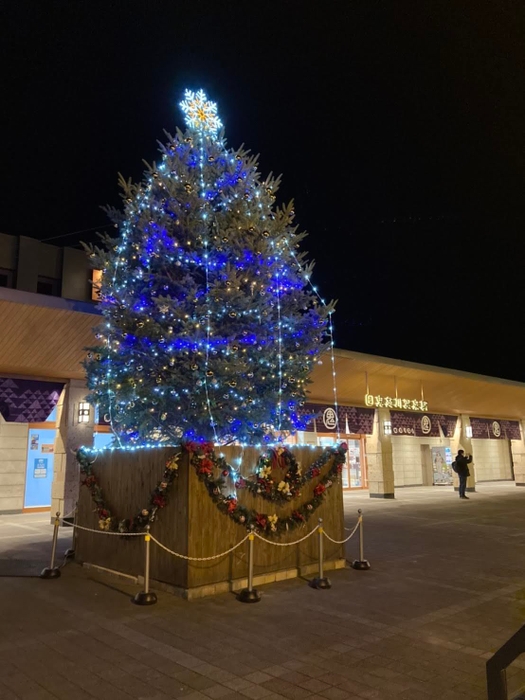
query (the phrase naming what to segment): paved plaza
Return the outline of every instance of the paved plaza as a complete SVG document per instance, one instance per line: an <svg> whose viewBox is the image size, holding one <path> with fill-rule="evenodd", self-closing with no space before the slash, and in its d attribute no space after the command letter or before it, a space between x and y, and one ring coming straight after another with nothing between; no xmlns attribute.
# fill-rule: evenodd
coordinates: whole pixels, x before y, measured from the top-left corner
<svg viewBox="0 0 525 700"><path fill-rule="evenodd" d="M129 603L136 587L68 563L60 579L44 581L32 576L45 564L50 542L49 514L0 516L0 700L20 698L27 700L130 700L236 698L342 700L346 698L417 700L472 700L485 697L485 660L525 622L525 490L508 483L481 484L469 501L460 501L448 487L398 489L396 501L369 499L367 493L345 495L347 527L355 522L357 508L364 508L366 556L374 567L366 573L349 569L331 574L332 590L313 590L301 578L267 586L260 604L243 606L230 594L189 603L161 591L158 605L143 609ZM509 669L510 696L525 686L525 658ZM61 531L60 553L69 546L70 533ZM355 559L357 541L349 541L348 558Z"/></svg>

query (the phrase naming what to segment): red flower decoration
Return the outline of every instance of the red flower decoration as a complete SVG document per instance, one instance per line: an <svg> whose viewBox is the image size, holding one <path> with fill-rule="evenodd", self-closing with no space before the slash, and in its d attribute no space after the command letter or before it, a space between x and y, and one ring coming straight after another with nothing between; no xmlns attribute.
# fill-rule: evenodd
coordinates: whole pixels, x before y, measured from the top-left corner
<svg viewBox="0 0 525 700"><path fill-rule="evenodd" d="M316 467L311 470L311 475L312 477L316 477L320 475L320 469Z"/></svg>
<svg viewBox="0 0 525 700"><path fill-rule="evenodd" d="M321 495L326 489L324 485L322 484L318 484L314 489L314 495L317 496Z"/></svg>
<svg viewBox="0 0 525 700"><path fill-rule="evenodd" d="M237 499L233 498L229 500L228 504L228 508L227 510L228 514L230 514L234 512L237 507Z"/></svg>
<svg viewBox="0 0 525 700"><path fill-rule="evenodd" d="M267 523L267 518L261 514L257 514L256 517L256 523L262 530L266 529Z"/></svg>
<svg viewBox="0 0 525 700"><path fill-rule="evenodd" d="M165 507L167 503L167 499L163 496L159 494L157 494L152 500L153 505L157 506L159 508L163 508Z"/></svg>

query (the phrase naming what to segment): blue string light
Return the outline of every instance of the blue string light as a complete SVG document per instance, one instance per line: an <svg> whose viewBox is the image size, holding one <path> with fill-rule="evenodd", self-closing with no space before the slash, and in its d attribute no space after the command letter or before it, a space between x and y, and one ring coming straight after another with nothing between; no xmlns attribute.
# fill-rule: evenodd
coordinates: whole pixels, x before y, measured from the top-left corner
<svg viewBox="0 0 525 700"><path fill-rule="evenodd" d="M184 439L264 445L274 444L278 435L303 429L307 379L319 354L324 336L329 338L333 358L333 327L330 310L305 276L293 248L295 233L292 208L274 209L278 178L261 181L256 160L244 151L226 150L216 108L201 91L186 94L183 105L189 129L161 146L162 161L151 166L142 184L124 183L124 212L112 212L121 236L105 254L96 255L104 272L103 302L106 348L86 362L91 401L109 413L110 423L121 444L134 447Z"/></svg>

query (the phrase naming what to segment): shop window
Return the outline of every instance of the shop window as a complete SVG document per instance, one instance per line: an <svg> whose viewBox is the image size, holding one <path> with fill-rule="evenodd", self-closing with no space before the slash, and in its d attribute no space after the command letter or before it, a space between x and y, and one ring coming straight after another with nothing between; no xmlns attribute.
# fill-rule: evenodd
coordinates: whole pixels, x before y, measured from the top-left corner
<svg viewBox="0 0 525 700"><path fill-rule="evenodd" d="M14 288L14 275L12 270L0 269L0 287Z"/></svg>
<svg viewBox="0 0 525 700"><path fill-rule="evenodd" d="M100 301L100 288L102 280L102 271L96 269L92 271L92 301Z"/></svg>
<svg viewBox="0 0 525 700"><path fill-rule="evenodd" d="M55 296L60 296L60 281L52 278L43 277L39 276L37 280L37 293L46 295Z"/></svg>

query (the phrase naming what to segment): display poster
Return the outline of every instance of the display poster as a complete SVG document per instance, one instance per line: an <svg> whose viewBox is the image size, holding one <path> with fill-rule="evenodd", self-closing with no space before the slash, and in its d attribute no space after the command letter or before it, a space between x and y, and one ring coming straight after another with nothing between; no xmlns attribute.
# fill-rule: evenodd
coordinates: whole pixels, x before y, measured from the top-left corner
<svg viewBox="0 0 525 700"><path fill-rule="evenodd" d="M43 479L47 478L48 466L48 458L36 458L34 461L33 478L38 479Z"/></svg>
<svg viewBox="0 0 525 700"><path fill-rule="evenodd" d="M39 448L39 434L33 434L31 435L30 448L32 450L38 450Z"/></svg>
<svg viewBox="0 0 525 700"><path fill-rule="evenodd" d="M452 458L451 449L445 446L433 446L431 449L433 473L433 485L449 485L453 484Z"/></svg>
<svg viewBox="0 0 525 700"><path fill-rule="evenodd" d="M54 453L54 444L42 444L41 448L41 452L44 453Z"/></svg>

